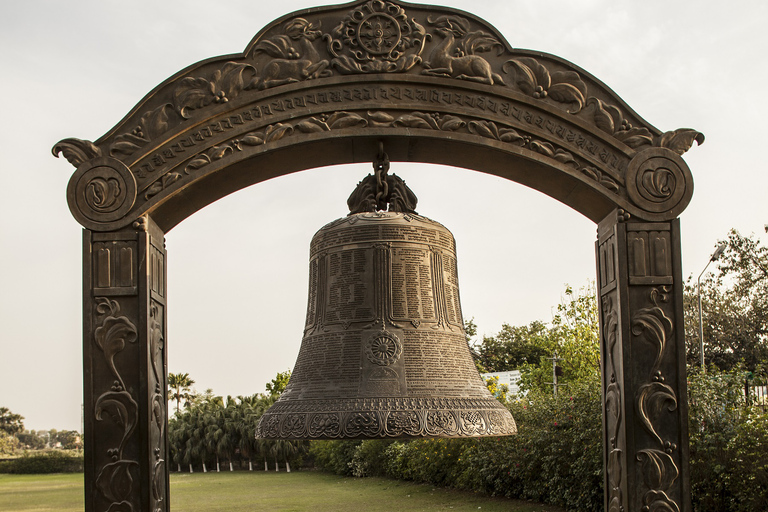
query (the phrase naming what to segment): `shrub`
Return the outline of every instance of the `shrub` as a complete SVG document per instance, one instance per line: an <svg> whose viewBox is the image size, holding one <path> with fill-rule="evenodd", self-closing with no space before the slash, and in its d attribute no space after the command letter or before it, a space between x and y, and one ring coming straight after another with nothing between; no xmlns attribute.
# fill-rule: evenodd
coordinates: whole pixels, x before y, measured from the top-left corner
<svg viewBox="0 0 768 512"><path fill-rule="evenodd" d="M557 397L533 390L524 398L511 403L510 408L518 425L518 434L512 437L481 439L468 455L470 463L469 473L476 475L467 477L472 488L491 494L549 503L580 511L603 510L602 450L601 439L602 428L599 383L590 381L572 384L570 388Z"/></svg>
<svg viewBox="0 0 768 512"><path fill-rule="evenodd" d="M0 473L25 474L70 473L83 472L83 458L82 454L75 454L70 452L60 451L42 451L40 452L26 452L19 458L0 461Z"/></svg>
<svg viewBox="0 0 768 512"><path fill-rule="evenodd" d="M311 442L309 452L310 456L314 461L315 466L320 469L340 475L349 476L353 475L353 470L350 464L357 448L362 442L358 440L321 440Z"/></svg>
<svg viewBox="0 0 768 512"><path fill-rule="evenodd" d="M386 476L385 466L387 458L387 447L394 442L390 440L364 440L356 446L352 454L352 458L348 463L352 475L357 477L378 476Z"/></svg>
<svg viewBox="0 0 768 512"><path fill-rule="evenodd" d="M768 508L768 414L760 409L745 406L744 383L747 373L740 368L726 373L713 367L706 374L694 370L689 377L689 417L691 482L694 507L697 512L743 512L762 511Z"/></svg>

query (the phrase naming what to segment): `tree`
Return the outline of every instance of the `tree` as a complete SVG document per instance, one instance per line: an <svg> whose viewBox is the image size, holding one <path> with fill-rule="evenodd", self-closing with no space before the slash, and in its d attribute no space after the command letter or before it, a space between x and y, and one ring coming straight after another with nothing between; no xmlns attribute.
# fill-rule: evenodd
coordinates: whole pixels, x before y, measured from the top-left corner
<svg viewBox="0 0 768 512"><path fill-rule="evenodd" d="M536 321L524 326L512 326L504 324L501 331L494 336L484 336L482 341L471 348L477 364L485 372L506 371L516 369L521 370L520 388L524 390L536 389L552 391L552 363L551 358L557 350L562 374L558 379L559 384L594 378L599 372L599 327L596 290L593 282L576 291L568 284L550 324Z"/></svg>
<svg viewBox="0 0 768 512"><path fill-rule="evenodd" d="M169 398L176 401L176 413L178 416L180 403L183 399L185 406L189 404L189 401L192 397L191 386L196 382L190 378L188 373L177 373L179 374L169 373L168 376L168 382L169 390L168 394Z"/></svg>
<svg viewBox="0 0 768 512"><path fill-rule="evenodd" d="M702 319L704 339L705 362L724 370L735 368L741 361L751 372L768 363L768 248L762 245L753 235L746 237L731 229L726 240L722 241L726 246L715 270L701 279ZM698 295L696 283L691 275L686 285L684 299L687 363L694 365L700 364L700 348Z"/></svg>
<svg viewBox="0 0 768 512"><path fill-rule="evenodd" d="M23 418L21 415L12 413L7 407L0 407L0 431L1 431L11 436L24 431Z"/></svg>
<svg viewBox="0 0 768 512"><path fill-rule="evenodd" d="M17 433L16 436L20 443L23 448L27 449L36 450L40 450L45 448L46 443L46 439L39 435L35 430L29 431L25 430L24 432Z"/></svg>
<svg viewBox="0 0 768 512"><path fill-rule="evenodd" d="M477 366L482 373L507 371L518 369L527 364L538 364L542 356L548 355L544 347L543 339L547 333L547 328L545 324L539 321L535 321L525 326L514 326L504 323L501 330L494 336L483 336L483 340L472 348Z"/></svg>
<svg viewBox="0 0 768 512"><path fill-rule="evenodd" d="M287 371L277 373L276 377L266 384L266 389L269 395L277 397L284 391L290 379L291 371L287 369Z"/></svg>

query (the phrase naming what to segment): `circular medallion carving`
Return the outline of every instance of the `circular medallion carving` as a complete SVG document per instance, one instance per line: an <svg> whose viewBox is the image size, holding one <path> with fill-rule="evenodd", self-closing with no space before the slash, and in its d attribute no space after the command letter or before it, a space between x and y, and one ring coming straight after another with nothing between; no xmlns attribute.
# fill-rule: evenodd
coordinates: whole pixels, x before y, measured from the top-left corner
<svg viewBox="0 0 768 512"><path fill-rule="evenodd" d="M369 53L373 55L387 55L400 44L401 36L401 31L398 23L395 19L388 15L383 13L374 13L363 19L359 26L357 35L358 43Z"/></svg>
<svg viewBox="0 0 768 512"><path fill-rule="evenodd" d="M387 366L392 364L397 361L402 353L402 344L396 335L387 331L381 331L371 336L366 343L365 350L366 355L369 361L380 366Z"/></svg>
<svg viewBox="0 0 768 512"><path fill-rule="evenodd" d="M68 185L68 201L73 214L86 228L94 222L101 223L111 222L122 218L131 210L136 198L137 188L134 176L125 164L115 159L107 157L98 157L82 164L73 175Z"/></svg>
<svg viewBox="0 0 768 512"><path fill-rule="evenodd" d="M424 48L428 37L424 28L413 19L408 17L404 9L393 2L378 0L372 0L358 6L345 17L341 22L326 38L329 54L334 58L330 61L334 69L342 74L406 72L422 61L420 55Z"/></svg>
<svg viewBox="0 0 768 512"><path fill-rule="evenodd" d="M686 207L692 195L693 189L692 177L688 167L679 155L666 148L649 148L639 153L631 160L626 173L626 186L628 195L631 201L645 211L657 214L669 213L664 217L674 218Z"/></svg>

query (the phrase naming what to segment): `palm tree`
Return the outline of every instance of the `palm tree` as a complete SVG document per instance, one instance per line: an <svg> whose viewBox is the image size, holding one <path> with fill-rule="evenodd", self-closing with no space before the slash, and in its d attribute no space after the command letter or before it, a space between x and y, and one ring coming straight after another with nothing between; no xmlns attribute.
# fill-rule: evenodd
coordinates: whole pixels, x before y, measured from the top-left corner
<svg viewBox="0 0 768 512"><path fill-rule="evenodd" d="M187 405L192 396L191 386L196 382L190 378L188 373L177 373L179 374L169 373L168 376L168 381L169 391L168 395L171 399L176 401L176 413L178 416L180 403L183 399Z"/></svg>

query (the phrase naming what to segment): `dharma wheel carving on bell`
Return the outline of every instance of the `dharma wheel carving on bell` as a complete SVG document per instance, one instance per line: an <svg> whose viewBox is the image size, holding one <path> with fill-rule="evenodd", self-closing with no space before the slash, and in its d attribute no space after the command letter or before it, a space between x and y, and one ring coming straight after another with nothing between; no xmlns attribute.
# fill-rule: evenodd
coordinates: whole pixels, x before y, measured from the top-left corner
<svg viewBox="0 0 768 512"><path fill-rule="evenodd" d="M257 438L353 438L493 436L514 434L517 426L508 410L492 396L477 372L466 341L460 304L455 242L451 233L442 225L412 212L368 211L334 221L318 231L311 241L309 298L304 336L291 379L280 399L264 414L257 428Z"/></svg>

